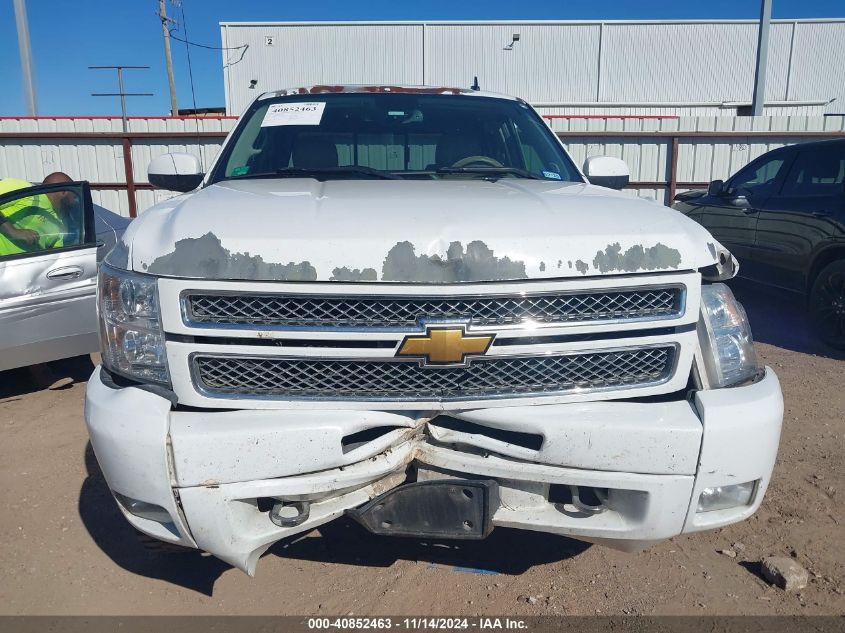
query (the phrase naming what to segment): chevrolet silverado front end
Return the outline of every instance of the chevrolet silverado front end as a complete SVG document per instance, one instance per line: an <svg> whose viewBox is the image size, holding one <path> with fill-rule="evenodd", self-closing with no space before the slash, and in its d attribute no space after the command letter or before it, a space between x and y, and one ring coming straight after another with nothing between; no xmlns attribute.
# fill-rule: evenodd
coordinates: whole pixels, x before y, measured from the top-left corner
<svg viewBox="0 0 845 633"><path fill-rule="evenodd" d="M162 541L204 550L252 574L260 555L275 542L348 513L375 533L438 538L484 538L495 525L545 531L632 551L679 534L726 525L749 517L761 504L775 462L784 407L776 374L758 365L745 312L722 281L734 274L734 260L704 229L670 209L589 184L536 113L520 100L456 89L331 86L263 95L244 115L199 189L155 206L133 223L100 271L99 300L103 362L89 381L85 414L94 452L122 512L135 528ZM182 178L176 156L171 176Z"/></svg>

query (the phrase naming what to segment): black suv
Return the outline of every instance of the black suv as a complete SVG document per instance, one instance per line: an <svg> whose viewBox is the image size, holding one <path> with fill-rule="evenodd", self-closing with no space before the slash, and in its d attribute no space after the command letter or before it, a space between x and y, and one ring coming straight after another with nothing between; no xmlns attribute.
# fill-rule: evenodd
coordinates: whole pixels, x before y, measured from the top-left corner
<svg viewBox="0 0 845 633"><path fill-rule="evenodd" d="M673 207L706 227L740 262L739 277L799 293L806 297L812 324L821 340L834 347L845 350L845 183L845 139L801 144L775 149L754 160L725 182L718 180L711 182L707 191L690 191L676 195Z"/></svg>

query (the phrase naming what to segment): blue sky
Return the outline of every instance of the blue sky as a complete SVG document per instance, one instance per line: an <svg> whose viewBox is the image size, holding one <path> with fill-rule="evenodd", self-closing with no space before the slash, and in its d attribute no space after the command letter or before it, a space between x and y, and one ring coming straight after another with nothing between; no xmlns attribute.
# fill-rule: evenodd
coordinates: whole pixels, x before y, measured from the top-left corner
<svg viewBox="0 0 845 633"><path fill-rule="evenodd" d="M128 100L129 115L167 114L169 101L157 0L28 0L28 10L40 115L100 115L119 114L119 99L90 97L91 92L117 92L117 82L113 71L88 71L87 65L149 65L151 70L127 71L126 90L132 92L154 92L155 96ZM267 1L181 0L190 41L215 46L220 46L220 21L249 21L555 19L756 19L759 15L759 0L607 0L600 2L532 0L429 0L413 3L396 0ZM3 61L3 89L0 93L0 115L20 115L26 112L20 70L12 0L0 0L0 57ZM224 106L221 51L192 48L191 52L197 107ZM773 0L773 18L845 17L845 0ZM192 107L184 43L172 42L179 108ZM181 19L180 11L168 3L168 12ZM178 35L184 36L184 25L180 23Z"/></svg>

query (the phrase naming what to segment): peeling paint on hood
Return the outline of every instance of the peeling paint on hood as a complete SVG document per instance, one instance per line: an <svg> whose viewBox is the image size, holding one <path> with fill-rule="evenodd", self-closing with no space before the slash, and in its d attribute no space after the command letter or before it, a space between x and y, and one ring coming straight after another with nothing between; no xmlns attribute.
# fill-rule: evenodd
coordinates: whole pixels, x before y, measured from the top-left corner
<svg viewBox="0 0 845 633"><path fill-rule="evenodd" d="M173 252L159 257L145 268L145 273L167 275L176 270L186 277L217 279L262 279L282 281L317 281L317 272L309 262L265 263L261 256L248 253L233 253L222 247L220 238L210 232L198 238L185 238L177 241Z"/></svg>
<svg viewBox="0 0 845 633"><path fill-rule="evenodd" d="M671 248L659 242L653 246L647 247L637 244L632 246L623 252L620 244L616 242L607 246L603 251L598 251L593 261L593 266L603 273L616 271L623 272L629 272L676 269L681 265L681 255L679 249Z"/></svg>
<svg viewBox="0 0 845 633"><path fill-rule="evenodd" d="M226 181L166 201L145 212L130 225L113 258L139 272L184 278L299 281L448 283L572 277L697 269L716 263L713 237L702 227L676 211L655 203L587 184L503 178L495 182L455 178L429 181L331 180L324 182L298 178Z"/></svg>
<svg viewBox="0 0 845 633"><path fill-rule="evenodd" d="M424 282L442 283L527 278L525 263L521 261L513 261L507 256L499 258L483 241L477 240L468 244L465 251L460 242L451 242L444 258L436 253L432 255L416 255L414 245L407 241L398 243L390 249L383 263L381 280L387 281ZM539 267L541 271L545 270L545 264L540 262Z"/></svg>

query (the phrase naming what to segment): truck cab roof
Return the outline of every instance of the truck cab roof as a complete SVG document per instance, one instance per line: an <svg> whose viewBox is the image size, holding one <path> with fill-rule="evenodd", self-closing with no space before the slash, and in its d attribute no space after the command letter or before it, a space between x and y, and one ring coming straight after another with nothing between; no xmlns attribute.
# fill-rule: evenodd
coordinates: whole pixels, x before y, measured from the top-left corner
<svg viewBox="0 0 845 633"><path fill-rule="evenodd" d="M404 93L438 95L459 95L489 97L517 101L521 100L513 96L500 93L457 87L417 85L371 84L356 84L334 85L319 84L306 87L300 87L270 91L261 94L256 100L287 96L328 94L335 93L367 93L371 94L390 93Z"/></svg>

